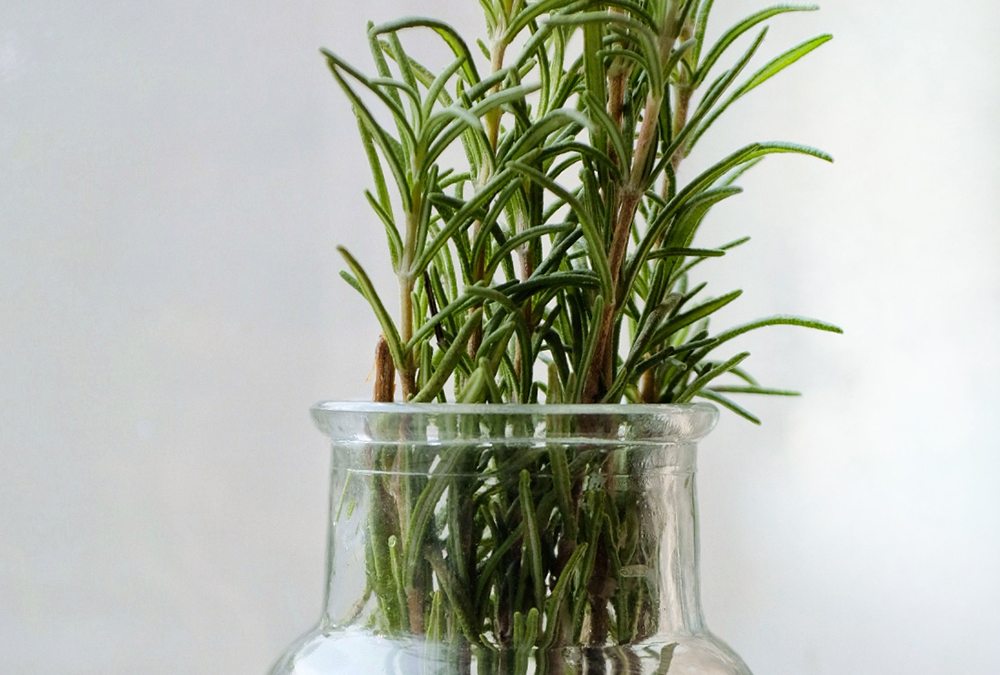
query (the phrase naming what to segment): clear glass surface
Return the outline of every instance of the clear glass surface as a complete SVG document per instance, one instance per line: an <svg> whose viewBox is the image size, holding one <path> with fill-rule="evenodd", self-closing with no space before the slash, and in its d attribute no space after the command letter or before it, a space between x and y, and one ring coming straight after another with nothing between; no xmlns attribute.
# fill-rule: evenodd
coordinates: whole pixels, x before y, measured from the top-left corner
<svg viewBox="0 0 1000 675"><path fill-rule="evenodd" d="M713 428L718 414L712 405L489 406L324 403L313 408L314 421L332 440L330 519L325 610L317 626L297 641L275 664L271 675L749 675L749 669L731 649L707 630L701 609L698 572L698 527L695 478L697 441Z"/></svg>

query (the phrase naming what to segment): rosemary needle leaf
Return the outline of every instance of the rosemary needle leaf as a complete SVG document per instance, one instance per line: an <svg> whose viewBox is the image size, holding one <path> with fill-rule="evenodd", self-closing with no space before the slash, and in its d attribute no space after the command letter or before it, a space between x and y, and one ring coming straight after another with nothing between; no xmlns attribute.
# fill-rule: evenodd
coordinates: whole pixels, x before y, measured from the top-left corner
<svg viewBox="0 0 1000 675"><path fill-rule="evenodd" d="M556 631L560 628L560 609L564 603L571 581L578 567L584 559L588 547L588 543L581 543L574 550L559 576L553 589L546 603L546 622L544 640L541 646L544 650L550 647L555 643L557 635Z"/></svg>
<svg viewBox="0 0 1000 675"><path fill-rule="evenodd" d="M702 398L706 399L719 404L747 420L757 425L761 425L761 420L743 407L742 406L712 389L702 389L697 395Z"/></svg>
<svg viewBox="0 0 1000 675"><path fill-rule="evenodd" d="M427 28L438 34L454 52L455 56L463 58L463 68L467 81L471 84L479 82L480 78L470 49L459 33L455 29L445 22L433 19L420 17L409 17L381 24L370 29L370 35L376 36L388 33L395 33L401 30L412 28Z"/></svg>
<svg viewBox="0 0 1000 675"><path fill-rule="evenodd" d="M724 33L709 51L698 68L694 82L696 86L703 82L711 69L729 47L741 36L754 27L770 18L783 13L803 11L814 11L820 8L815 5L802 6L786 5L777 5L759 11L745 18Z"/></svg>
<svg viewBox="0 0 1000 675"><path fill-rule="evenodd" d="M678 395L676 399L678 403L684 403L688 402L711 382L718 377L728 372L737 366L750 356L750 352L743 352L733 357L727 361L711 368L706 372L697 378L685 389Z"/></svg>
<svg viewBox="0 0 1000 675"><path fill-rule="evenodd" d="M325 50L321 51L326 58L331 71L344 89L353 92L341 73L345 73L378 97L390 112L404 134L409 141L415 145L416 141L415 133L397 99L388 95L381 86L375 84L361 73L335 54ZM352 102L364 108L356 94L352 97ZM399 89L406 90L408 86L402 83L396 83ZM388 79L382 81L383 86ZM370 118L374 121L374 117Z"/></svg>
<svg viewBox="0 0 1000 675"><path fill-rule="evenodd" d="M655 259L673 257L696 257L700 258L721 257L726 254L725 250L719 249L703 249L679 247L671 247L652 251L648 254L647 259L651 260Z"/></svg>
<svg viewBox="0 0 1000 675"><path fill-rule="evenodd" d="M775 58L758 71L732 93L727 100L715 108L701 124L697 131L693 133L688 150L696 144L698 140L715 121L720 116L736 101L780 72L833 38L833 36L828 34L819 36L803 43Z"/></svg>
<svg viewBox="0 0 1000 675"><path fill-rule="evenodd" d="M370 205L385 227L386 234L388 243L391 263L394 271L398 273L399 269L399 262L403 247L403 243L398 230L395 225L390 214L383 207L370 192L366 190L365 195Z"/></svg>
<svg viewBox="0 0 1000 675"><path fill-rule="evenodd" d="M384 306L368 276L362 267L344 247L338 246L337 249L345 259L353 274L358 288L370 304L382 326L385 338L397 367L405 362L404 355L398 331L393 321Z"/></svg>
<svg viewBox="0 0 1000 675"><path fill-rule="evenodd" d="M833 35L825 34L807 41L789 50L772 60L751 77L745 84L741 86L733 96L738 98L765 82L806 55L833 39Z"/></svg>
<svg viewBox="0 0 1000 675"><path fill-rule="evenodd" d="M543 607L545 587L544 580L540 531L540 526L537 520L537 515L531 491L531 476L526 468L520 473L519 490L519 497L523 522L525 523L526 534L525 545L535 598L536 607Z"/></svg>
<svg viewBox="0 0 1000 675"><path fill-rule="evenodd" d="M839 327L829 323L803 317L780 315L751 322L726 330L715 337L715 344L719 345L743 334L762 327L780 325L786 325L804 327L827 332L842 334L843 330Z"/></svg>
<svg viewBox="0 0 1000 675"><path fill-rule="evenodd" d="M516 14L508 24L506 32L502 38L503 42L508 44L525 28L543 14L552 13L569 5L573 4L579 0L541 0L529 4Z"/></svg>
<svg viewBox="0 0 1000 675"><path fill-rule="evenodd" d="M600 278L602 287L602 294L606 297L614 297L614 284L607 255L604 248L604 239L591 215L569 190L564 188L536 169L520 162L511 162L510 167L551 192L567 203L580 220L588 246L588 255Z"/></svg>
<svg viewBox="0 0 1000 675"><path fill-rule="evenodd" d="M739 298L743 291L737 290L716 299L708 301L694 308L676 316L656 331L652 341L655 344L661 343L679 331L714 313Z"/></svg>
<svg viewBox="0 0 1000 675"><path fill-rule="evenodd" d="M734 393L773 396L786 397L798 397L802 394L796 391L775 389L752 386L742 386L722 385L720 386L714 386L712 390L717 393Z"/></svg>
<svg viewBox="0 0 1000 675"><path fill-rule="evenodd" d="M412 398L412 402L429 402L435 399L448 381L461 359L466 357L466 352L469 339L474 331L481 326L483 315L483 310L481 307L471 314L446 352L425 387Z"/></svg>

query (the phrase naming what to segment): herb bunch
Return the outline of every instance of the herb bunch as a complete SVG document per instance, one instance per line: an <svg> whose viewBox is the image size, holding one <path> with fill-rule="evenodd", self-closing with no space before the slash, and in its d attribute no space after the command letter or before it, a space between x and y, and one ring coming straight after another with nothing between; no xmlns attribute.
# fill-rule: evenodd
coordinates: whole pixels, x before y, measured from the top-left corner
<svg viewBox="0 0 1000 675"><path fill-rule="evenodd" d="M836 326L802 317L774 316L713 333L708 321L741 294L737 291L712 296L691 278L704 261L725 256L748 239L703 248L698 233L714 206L741 193L737 180L770 154L791 153L832 161L822 150L784 142L753 143L716 160L687 180L681 170L708 130L734 103L830 39L818 35L769 59L759 58L771 18L816 7L781 5L759 10L710 41L705 37L714 0L480 0L488 31L484 39L469 43L447 23L411 17L367 28L375 72L367 74L325 50L328 66L353 108L375 182L366 199L384 228L397 287L399 314L393 315L361 264L346 249L344 278L368 300L383 329L376 352L375 400L419 402L500 403L687 403L700 396L757 421L730 394L788 395L794 393L762 387L741 365L749 355L717 356L730 341L753 329L791 324L838 333ZM486 665L479 673L527 673L530 650L539 654L536 672L577 672L543 655L571 647L599 649L632 646L663 637L659 553L665 532L661 494L680 477L648 467L641 447L599 442L572 452L560 438L614 439L613 430L586 427L549 429L553 440L538 441L532 429L491 429L497 442L481 443L480 429L499 422L471 415L439 445L413 443L391 418L379 441L365 448L366 471L344 481L342 502L365 504L365 589L351 618L376 632L459 646L460 673L472 673L470 653ZM439 35L449 63L432 69L406 52L402 37L415 28ZM656 672L667 673L674 644L662 644Z"/></svg>
<svg viewBox="0 0 1000 675"><path fill-rule="evenodd" d="M754 143L728 154L685 183L679 171L704 135L732 104L832 38L828 34L812 38L751 69L774 17L817 7L780 5L757 11L709 42L705 35L714 0L481 0L489 35L471 45L444 21L412 17L368 28L375 75L365 75L332 52L323 51L331 72L351 102L374 177L367 199L385 230L398 287L399 315L394 319L360 263L341 248L350 269L341 275L369 301L381 325L376 400L393 401L396 381L405 401L596 403L601 402L684 403L701 396L758 421L728 394L793 394L761 387L741 366L749 353L715 358L718 348L747 331L781 323L839 332L833 325L798 317L775 316L712 334L709 318L741 295L739 290L708 298L705 284L689 282L691 270L707 259L721 257L749 239L706 248L694 246L698 230L714 206L741 193L736 180L769 154L794 153L832 161L822 150L784 142ZM434 72L407 53L400 36L417 27L437 32L453 60ZM718 384L727 373L735 384Z"/></svg>

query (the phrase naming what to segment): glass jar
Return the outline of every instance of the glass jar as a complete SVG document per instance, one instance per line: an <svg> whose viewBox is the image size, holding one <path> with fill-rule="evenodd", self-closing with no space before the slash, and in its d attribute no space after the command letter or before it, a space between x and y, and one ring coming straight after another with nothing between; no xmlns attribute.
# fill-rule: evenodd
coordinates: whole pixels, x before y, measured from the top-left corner
<svg viewBox="0 0 1000 675"><path fill-rule="evenodd" d="M698 530L695 478L697 441L713 429L718 413L711 405L476 405L324 403L313 408L314 421L333 443L325 610L318 625L294 644L276 663L271 675L750 675L741 658L707 630L699 601Z"/></svg>

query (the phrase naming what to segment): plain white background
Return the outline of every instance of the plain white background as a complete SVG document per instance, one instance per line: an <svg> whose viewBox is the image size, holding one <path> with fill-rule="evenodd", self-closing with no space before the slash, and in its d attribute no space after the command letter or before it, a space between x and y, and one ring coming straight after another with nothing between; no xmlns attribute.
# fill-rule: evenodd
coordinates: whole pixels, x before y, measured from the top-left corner
<svg viewBox="0 0 1000 675"><path fill-rule="evenodd" d="M283 647L318 617L322 592L328 457L306 411L319 398L365 398L376 325L363 303L337 277L336 243L346 244L388 289L382 234L360 196L369 180L347 107L317 55L322 44L367 65L363 22L419 12L440 15L468 31L479 30L478 5L470 0L128 2L120 1L8 0L0 6L0 671L29 674L165 673L262 674ZM1000 228L997 221L1000 137L1000 5L989 0L829 0L823 12L780 19L767 40L771 55L818 32L835 32L836 40L732 110L694 161L708 161L746 141L781 139L818 145L837 157L835 167L797 157L775 157L742 182L748 193L718 211L704 230L706 246L750 233L753 243L713 266L712 289L747 291L726 322L777 313L811 314L844 325L844 337L781 328L745 339L754 371L769 384L806 390L806 398L757 403L766 425L758 429L729 415L703 446L700 476L704 597L709 623L762 675L1000 673L1000 415ZM719 0L714 31L761 5L755 1Z"/></svg>

